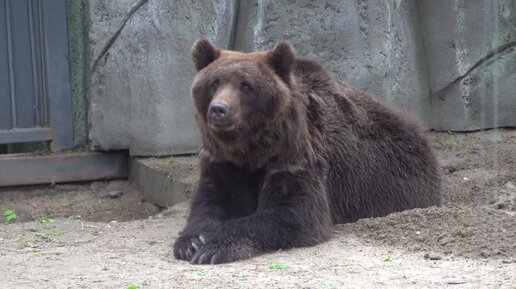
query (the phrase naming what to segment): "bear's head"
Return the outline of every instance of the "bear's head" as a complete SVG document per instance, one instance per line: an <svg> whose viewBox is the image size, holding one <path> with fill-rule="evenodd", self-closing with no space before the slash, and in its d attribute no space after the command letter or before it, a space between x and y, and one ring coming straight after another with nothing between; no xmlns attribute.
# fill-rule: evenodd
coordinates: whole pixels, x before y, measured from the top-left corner
<svg viewBox="0 0 516 289"><path fill-rule="evenodd" d="M307 135L306 107L307 101L298 91L292 71L296 62L294 48L287 42L281 42L269 51L246 53L222 50L215 47L207 40L202 39L195 43L192 51L193 61L198 72L192 84L192 95L196 112L196 119L201 132L204 149L211 158L221 161L229 161L238 165L255 169L274 162L292 163L292 159L302 157L310 147Z"/></svg>

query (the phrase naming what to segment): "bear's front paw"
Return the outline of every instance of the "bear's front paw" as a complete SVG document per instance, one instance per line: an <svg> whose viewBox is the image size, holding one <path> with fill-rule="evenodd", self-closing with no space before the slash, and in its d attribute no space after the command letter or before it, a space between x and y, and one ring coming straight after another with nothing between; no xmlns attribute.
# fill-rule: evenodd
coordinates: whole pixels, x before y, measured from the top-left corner
<svg viewBox="0 0 516 289"><path fill-rule="evenodd" d="M233 261L231 251L229 247L219 244L209 243L202 246L197 250L193 256L190 261L191 264L217 264L229 262Z"/></svg>
<svg viewBox="0 0 516 289"><path fill-rule="evenodd" d="M193 235L183 235L178 238L175 242L173 246L173 251L175 258L181 260L190 261L199 248L205 244L205 238L201 236Z"/></svg>

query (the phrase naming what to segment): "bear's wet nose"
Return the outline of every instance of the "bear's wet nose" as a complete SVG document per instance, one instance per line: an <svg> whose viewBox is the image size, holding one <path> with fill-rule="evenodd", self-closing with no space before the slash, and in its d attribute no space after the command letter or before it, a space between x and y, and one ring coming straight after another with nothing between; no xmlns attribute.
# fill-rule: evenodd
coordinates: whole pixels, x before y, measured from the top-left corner
<svg viewBox="0 0 516 289"><path fill-rule="evenodd" d="M214 123L218 125L223 126L228 123L229 115L229 108L227 104L220 102L214 102L209 105L208 111L208 115L209 117Z"/></svg>

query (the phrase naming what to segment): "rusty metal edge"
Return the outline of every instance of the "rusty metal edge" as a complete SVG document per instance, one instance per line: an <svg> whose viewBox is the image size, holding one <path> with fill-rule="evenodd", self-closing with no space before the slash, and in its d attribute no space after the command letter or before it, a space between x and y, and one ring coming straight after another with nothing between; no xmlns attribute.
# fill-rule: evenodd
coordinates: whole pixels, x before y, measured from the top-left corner
<svg viewBox="0 0 516 289"><path fill-rule="evenodd" d="M53 154L41 156L31 155L5 155L0 157L0 187L9 187L14 186L59 183L128 178L128 171L129 157L127 152L112 152L108 153L90 152L80 152L78 153L71 153Z"/></svg>

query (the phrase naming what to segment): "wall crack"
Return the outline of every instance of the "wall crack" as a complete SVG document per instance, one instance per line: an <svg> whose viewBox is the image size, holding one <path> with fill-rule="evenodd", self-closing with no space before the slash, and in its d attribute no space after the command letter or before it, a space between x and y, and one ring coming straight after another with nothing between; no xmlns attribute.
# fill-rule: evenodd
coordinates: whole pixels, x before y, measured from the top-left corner
<svg viewBox="0 0 516 289"><path fill-rule="evenodd" d="M468 69L466 73L456 78L451 82L441 89L432 95L437 95L439 98L444 100L444 93L454 85L461 81L469 75L476 69L480 67L484 64L494 59L495 60L499 59L502 55L502 53L512 48L516 47L516 40L502 45L490 51L483 57L475 63L472 67Z"/></svg>
<svg viewBox="0 0 516 289"><path fill-rule="evenodd" d="M114 36L111 36L102 49L99 55L95 60L91 69L91 73L95 71L100 60L104 58L108 53L111 48L120 35L123 29L127 23L138 10L150 0L140 0L136 5L132 7L128 13L124 18L121 25L113 35Z"/></svg>

